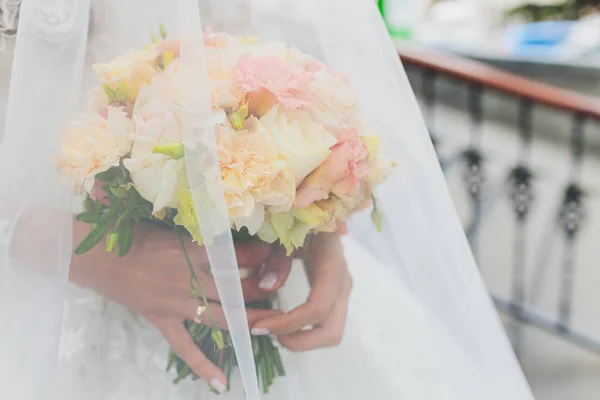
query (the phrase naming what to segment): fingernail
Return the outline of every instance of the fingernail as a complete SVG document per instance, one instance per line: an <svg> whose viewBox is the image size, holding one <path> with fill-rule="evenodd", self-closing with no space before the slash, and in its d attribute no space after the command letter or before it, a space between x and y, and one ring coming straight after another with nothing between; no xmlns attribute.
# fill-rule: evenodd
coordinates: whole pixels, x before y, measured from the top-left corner
<svg viewBox="0 0 600 400"><path fill-rule="evenodd" d="M216 378L213 378L210 383L214 390L215 389L219 394L223 394L226 390L226 385L222 382Z"/></svg>
<svg viewBox="0 0 600 400"><path fill-rule="evenodd" d="M268 329L262 328L254 328L251 330L251 334L255 336L264 336L269 334L270 333Z"/></svg>
<svg viewBox="0 0 600 400"><path fill-rule="evenodd" d="M249 268L243 267L241 268L239 268L240 277L242 280L247 279L250 277L251 277L253 271Z"/></svg>
<svg viewBox="0 0 600 400"><path fill-rule="evenodd" d="M278 277L276 273L271 271L271 272L266 273L261 279L259 283L259 287L264 290L270 290L274 288L277 282L278 278Z"/></svg>

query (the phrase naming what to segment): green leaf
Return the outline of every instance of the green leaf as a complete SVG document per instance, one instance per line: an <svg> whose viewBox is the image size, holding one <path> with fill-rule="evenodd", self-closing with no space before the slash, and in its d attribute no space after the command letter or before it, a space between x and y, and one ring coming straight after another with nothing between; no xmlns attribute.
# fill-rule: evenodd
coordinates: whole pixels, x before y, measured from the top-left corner
<svg viewBox="0 0 600 400"><path fill-rule="evenodd" d="M113 103L118 102L116 93L108 84L104 84L103 87L103 89L107 97L109 103Z"/></svg>
<svg viewBox="0 0 600 400"><path fill-rule="evenodd" d="M95 203L93 199L88 198L86 199L85 199L83 203L84 209L87 212L93 212L95 208Z"/></svg>
<svg viewBox="0 0 600 400"><path fill-rule="evenodd" d="M135 207L136 209L136 204L134 198L130 196L126 199L125 200L125 211L127 212L131 212Z"/></svg>
<svg viewBox="0 0 600 400"><path fill-rule="evenodd" d="M84 212L77 215L76 220L88 224L93 224L101 222L102 218L102 216L97 213L91 212L92 211L88 212Z"/></svg>
<svg viewBox="0 0 600 400"><path fill-rule="evenodd" d="M140 224L141 223L140 216L137 211L134 211L132 214L133 219L136 224Z"/></svg>
<svg viewBox="0 0 600 400"><path fill-rule="evenodd" d="M89 251L93 248L100 243L105 236L111 224L111 219L107 218L97 224L91 231L82 241L77 247L74 252L77 256L85 253Z"/></svg>
<svg viewBox="0 0 600 400"><path fill-rule="evenodd" d="M167 364L166 372L169 372L175 363L177 359L177 355L171 350L169 354L168 365Z"/></svg>
<svg viewBox="0 0 600 400"><path fill-rule="evenodd" d="M103 190L104 190L108 197L109 202L111 211L115 210L116 211L118 210L120 205L121 205L120 200L117 196L113 194L110 186L106 185L107 186L103 186Z"/></svg>
<svg viewBox="0 0 600 400"><path fill-rule="evenodd" d="M382 232L383 218L383 214L381 211L378 207L377 201L374 195L372 193L373 209L371 213L371 218L378 231L378 232Z"/></svg>
<svg viewBox="0 0 600 400"><path fill-rule="evenodd" d="M105 172L100 173L95 176L96 179L101 182L105 185L111 186L113 187L124 186L128 183L127 179L127 175L124 173L122 168L118 167L112 167Z"/></svg>
<svg viewBox="0 0 600 400"><path fill-rule="evenodd" d="M113 194L119 198L123 198L127 196L128 192L127 191L124 187L110 187L110 190L112 193Z"/></svg>
<svg viewBox="0 0 600 400"><path fill-rule="evenodd" d="M126 255L129 251L131 247L133 240L133 228L131 219L126 219L122 224L119 233L118 243L119 245L119 256L122 257Z"/></svg>
<svg viewBox="0 0 600 400"><path fill-rule="evenodd" d="M121 82L117 87L115 94L116 100L119 102L125 102L127 99L129 95L129 91L126 86L125 83Z"/></svg>
<svg viewBox="0 0 600 400"><path fill-rule="evenodd" d="M220 351L224 348L224 341L223 332L220 330L216 329L212 329L211 336L215 344Z"/></svg>
<svg viewBox="0 0 600 400"><path fill-rule="evenodd" d="M168 34L167 30L164 24L162 22L159 27L159 31L162 38L165 39L167 38Z"/></svg>
<svg viewBox="0 0 600 400"><path fill-rule="evenodd" d="M238 131L243 129L244 123L248 116L249 110L248 102L242 106L238 110L230 114L229 118L232 125L234 129Z"/></svg>
<svg viewBox="0 0 600 400"><path fill-rule="evenodd" d="M106 241L106 245L105 247L106 251L110 253L113 252L116 247L118 239L119 239L119 234L116 232L112 232L107 236Z"/></svg>

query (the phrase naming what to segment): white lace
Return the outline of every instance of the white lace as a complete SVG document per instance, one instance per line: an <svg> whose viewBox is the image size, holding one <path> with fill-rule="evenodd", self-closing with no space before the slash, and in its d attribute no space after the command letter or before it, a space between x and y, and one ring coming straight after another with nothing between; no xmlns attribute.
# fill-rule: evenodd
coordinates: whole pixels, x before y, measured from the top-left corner
<svg viewBox="0 0 600 400"><path fill-rule="evenodd" d="M21 0L0 0L0 51L3 51L6 47L6 42L9 37L12 37L16 34L18 22L18 17Z"/></svg>

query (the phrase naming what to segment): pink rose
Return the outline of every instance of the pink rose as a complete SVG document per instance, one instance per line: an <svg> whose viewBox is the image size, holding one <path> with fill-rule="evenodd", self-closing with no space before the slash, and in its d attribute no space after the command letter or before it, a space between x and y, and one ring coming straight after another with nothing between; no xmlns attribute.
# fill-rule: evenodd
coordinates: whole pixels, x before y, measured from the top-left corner
<svg viewBox="0 0 600 400"><path fill-rule="evenodd" d="M370 171L367 159L368 153L366 146L354 130L347 130L337 135L338 143L330 149L331 153L326 160L301 183L296 195L295 206L300 209L306 208L315 201L327 199L332 193L341 198L353 197L359 195L362 180L367 177Z"/></svg>
<svg viewBox="0 0 600 400"><path fill-rule="evenodd" d="M271 56L266 56L254 57L250 55L245 55L240 58L235 70L237 81L241 88L248 93L264 93L268 99L273 96L267 96L271 94L275 96L279 102L290 109L297 109L310 104L308 95L305 90L305 85L311 79L311 75L302 69L288 63L279 57Z"/></svg>

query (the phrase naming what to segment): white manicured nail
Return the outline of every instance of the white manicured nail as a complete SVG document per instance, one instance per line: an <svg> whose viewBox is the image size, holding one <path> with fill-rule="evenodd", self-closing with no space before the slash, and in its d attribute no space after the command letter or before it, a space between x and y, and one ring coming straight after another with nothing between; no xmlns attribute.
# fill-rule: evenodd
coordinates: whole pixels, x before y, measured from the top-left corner
<svg viewBox="0 0 600 400"><path fill-rule="evenodd" d="M251 330L251 334L255 336L264 336L269 334L270 333L268 329L262 328L254 328Z"/></svg>
<svg viewBox="0 0 600 400"><path fill-rule="evenodd" d="M216 378L213 378L210 383L213 388L214 389L220 394L224 393L226 390L226 385L222 382Z"/></svg>
<svg viewBox="0 0 600 400"><path fill-rule="evenodd" d="M270 290L274 288L278 280L278 277L276 273L271 271L272 272L267 272L261 279L259 283L259 287L264 290Z"/></svg>
<svg viewBox="0 0 600 400"><path fill-rule="evenodd" d="M243 267L238 269L240 270L239 271L240 277L242 280L247 279L250 277L251 277L253 270L249 268Z"/></svg>

